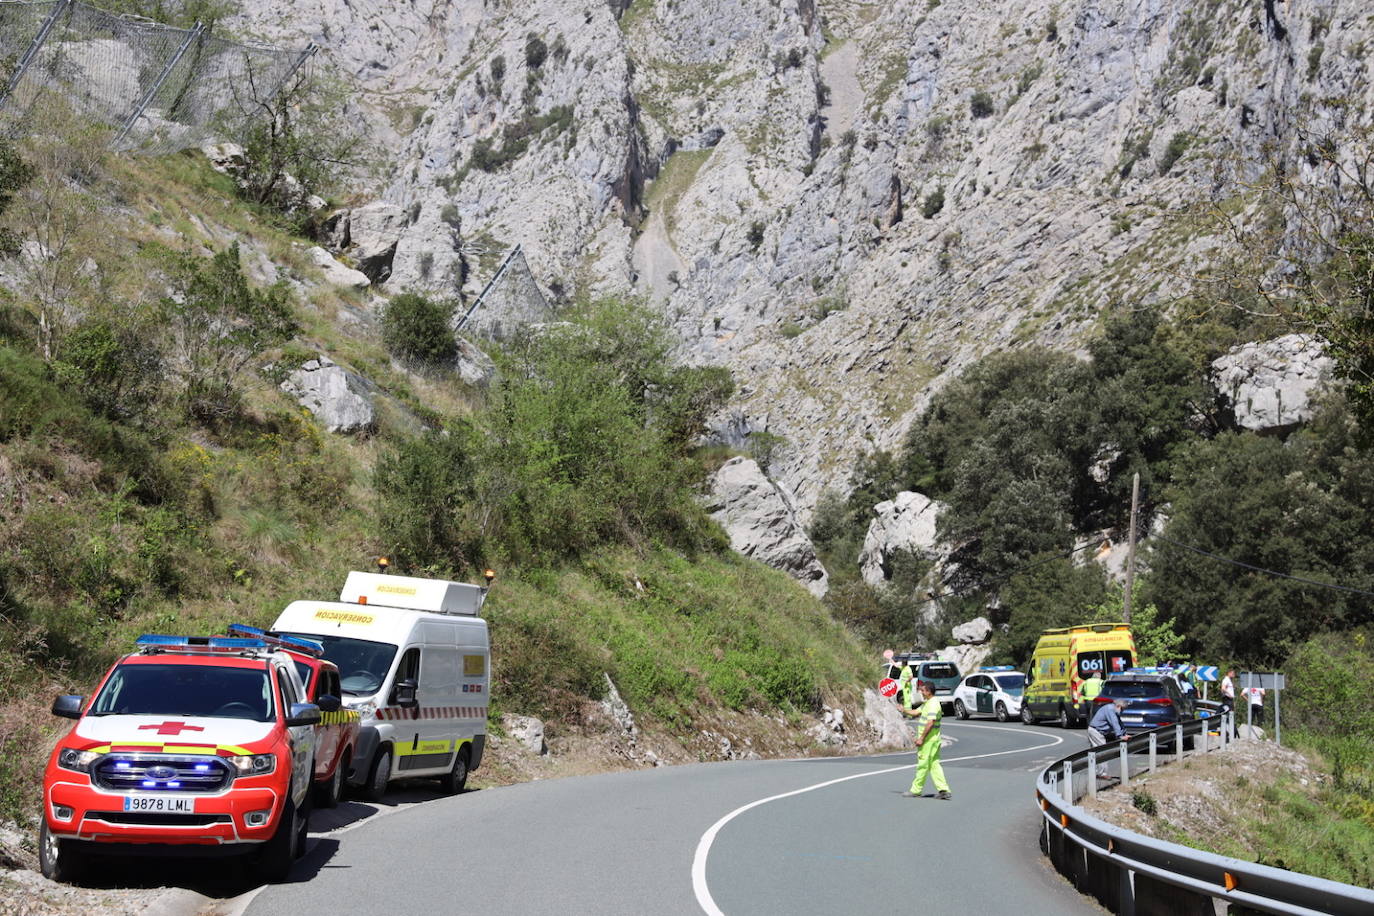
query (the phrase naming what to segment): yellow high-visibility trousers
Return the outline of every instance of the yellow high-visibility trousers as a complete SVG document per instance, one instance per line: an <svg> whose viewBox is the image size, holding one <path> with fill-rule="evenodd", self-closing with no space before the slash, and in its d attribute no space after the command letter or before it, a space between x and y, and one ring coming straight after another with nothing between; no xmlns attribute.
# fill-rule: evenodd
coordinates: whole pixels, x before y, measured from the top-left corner
<svg viewBox="0 0 1374 916"><path fill-rule="evenodd" d="M950 791L939 760L941 748L940 737L938 731L931 734L918 749L915 776L909 792L913 794L922 794L927 776L931 778L937 791Z"/></svg>

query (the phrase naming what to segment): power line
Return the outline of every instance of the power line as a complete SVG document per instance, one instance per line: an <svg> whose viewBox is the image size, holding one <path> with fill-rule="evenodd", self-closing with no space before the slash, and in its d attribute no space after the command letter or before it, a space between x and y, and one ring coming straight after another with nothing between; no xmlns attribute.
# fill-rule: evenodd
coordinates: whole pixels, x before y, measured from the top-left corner
<svg viewBox="0 0 1374 916"><path fill-rule="evenodd" d="M1206 557L1253 571L1339 591L1370 596L1374 596L1374 591L1328 583L1267 569L1212 553L1171 539L1161 534L1155 534L1153 537L1178 547L1188 550Z"/></svg>

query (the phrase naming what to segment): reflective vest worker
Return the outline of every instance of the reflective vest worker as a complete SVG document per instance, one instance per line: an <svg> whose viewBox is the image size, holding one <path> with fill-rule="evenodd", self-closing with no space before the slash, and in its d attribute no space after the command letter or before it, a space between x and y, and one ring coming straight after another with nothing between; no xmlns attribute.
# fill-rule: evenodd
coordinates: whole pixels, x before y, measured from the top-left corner
<svg viewBox="0 0 1374 916"><path fill-rule="evenodd" d="M913 709L913 695L915 691L914 673L908 661L903 667L899 675L899 682L902 693L902 705L905 710L909 710Z"/></svg>
<svg viewBox="0 0 1374 916"><path fill-rule="evenodd" d="M1083 700L1091 702L1095 698L1100 695L1103 683L1100 672L1094 671L1087 680L1083 682L1080 693Z"/></svg>
<svg viewBox="0 0 1374 916"><path fill-rule="evenodd" d="M930 683L921 682L919 689L923 702L919 711L904 710L905 715L918 718L916 739L917 751L917 765L914 779L909 790L902 794L906 797L920 797L928 775L937 790L936 798L948 800L952 798L939 761L941 746L940 728L942 717L941 703L934 696L934 688Z"/></svg>

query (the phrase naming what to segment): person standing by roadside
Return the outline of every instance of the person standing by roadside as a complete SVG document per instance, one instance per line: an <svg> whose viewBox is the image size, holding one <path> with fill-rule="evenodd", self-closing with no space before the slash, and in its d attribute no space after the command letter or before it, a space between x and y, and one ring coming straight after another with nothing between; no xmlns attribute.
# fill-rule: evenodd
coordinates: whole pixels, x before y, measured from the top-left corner
<svg viewBox="0 0 1374 916"><path fill-rule="evenodd" d="M1080 696L1082 703L1082 713L1085 718L1091 718L1094 712L1094 701L1101 691L1103 682L1100 671L1094 670L1082 684L1080 691Z"/></svg>
<svg viewBox="0 0 1374 916"><path fill-rule="evenodd" d="M1235 693L1234 680L1236 673L1234 668L1228 668L1220 684L1221 699L1220 704L1220 712L1223 717L1228 713L1234 713ZM1238 723L1233 718L1233 733L1238 737Z"/></svg>
<svg viewBox="0 0 1374 916"><path fill-rule="evenodd" d="M1120 717L1120 712L1127 705L1126 700L1118 698L1109 703L1102 704L1090 721L1086 731L1090 748L1101 746L1109 741L1118 739L1126 735ZM1100 778L1107 778L1109 774L1100 757L1095 774Z"/></svg>
<svg viewBox="0 0 1374 916"><path fill-rule="evenodd" d="M923 701L919 711L903 710L904 715L918 718L916 739L917 761L915 776L909 790L902 794L906 797L921 797L928 775L933 782L939 799L948 800L952 797L939 760L941 748L941 736L940 727L943 713L940 702L935 698L933 685L921 681L918 688Z"/></svg>
<svg viewBox="0 0 1374 916"><path fill-rule="evenodd" d="M1253 683L1242 691L1242 695L1247 699L1250 709L1250 724L1257 726L1263 726L1265 689Z"/></svg>
<svg viewBox="0 0 1374 916"><path fill-rule="evenodd" d="M908 713L914 708L913 696L916 691L916 686L914 680L914 673L909 658L904 663L899 675L899 684L902 694L902 706L904 714Z"/></svg>

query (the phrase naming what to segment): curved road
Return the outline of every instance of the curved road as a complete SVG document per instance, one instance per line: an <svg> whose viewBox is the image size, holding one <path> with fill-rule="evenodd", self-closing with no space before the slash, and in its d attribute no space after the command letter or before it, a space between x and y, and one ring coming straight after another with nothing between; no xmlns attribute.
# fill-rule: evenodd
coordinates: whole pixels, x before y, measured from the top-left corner
<svg viewBox="0 0 1374 916"><path fill-rule="evenodd" d="M1076 734L1009 724L946 721L943 757L954 800L902 798L911 778L914 754L702 764L527 783L383 810L384 817L356 803L316 815L316 828L326 816L374 815L314 837L310 851L296 866L290 883L260 889L235 901L230 911L255 916L301 916L353 912L550 914L703 914L884 912L920 903L923 912L1102 913L1052 871L1037 849L1038 815L1033 802L1034 771L1079 746Z"/></svg>

